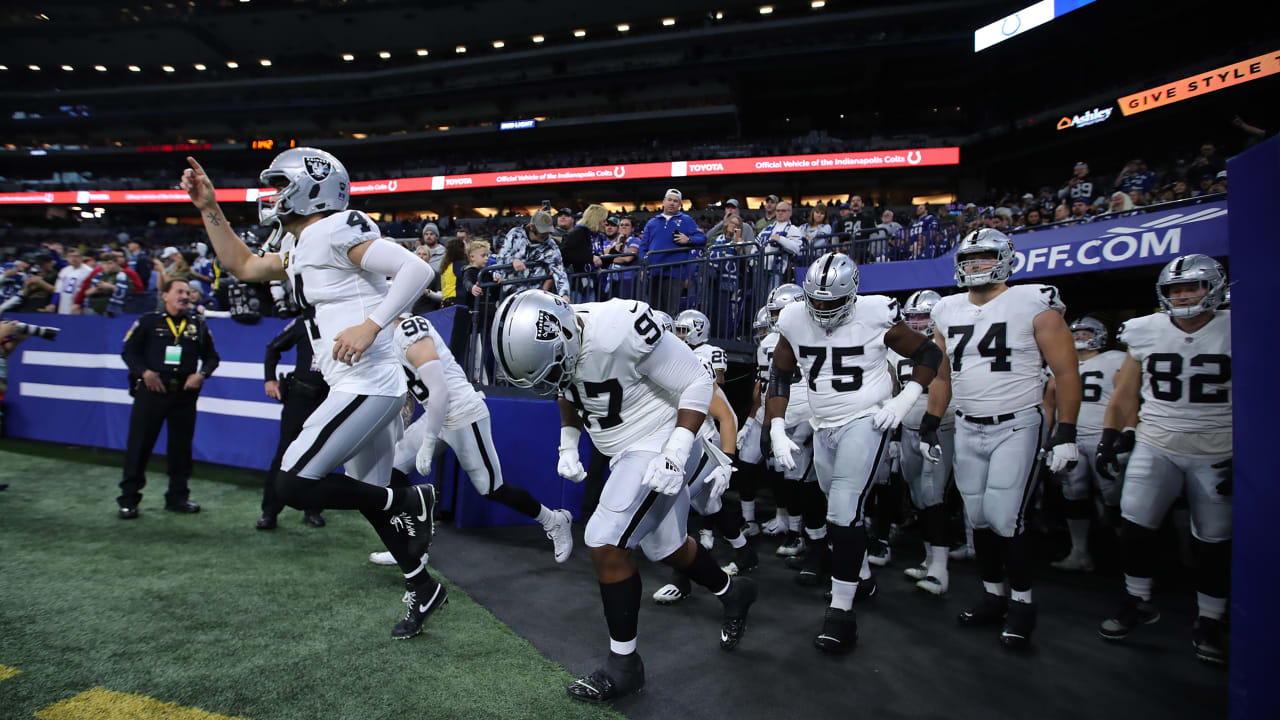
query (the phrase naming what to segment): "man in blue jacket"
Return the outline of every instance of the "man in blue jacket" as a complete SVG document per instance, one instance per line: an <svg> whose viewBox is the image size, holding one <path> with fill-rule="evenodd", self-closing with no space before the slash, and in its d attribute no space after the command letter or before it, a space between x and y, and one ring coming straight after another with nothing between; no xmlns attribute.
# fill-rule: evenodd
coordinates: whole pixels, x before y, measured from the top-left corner
<svg viewBox="0 0 1280 720"><path fill-rule="evenodd" d="M696 264L686 262L697 258L698 248L706 245L706 237L691 217L681 211L683 200L682 193L676 189L669 189L664 196L662 213L649 220L644 229L641 250L649 268L650 295L649 303L653 308L664 311L673 316L680 312L680 300L686 279L694 277Z"/></svg>

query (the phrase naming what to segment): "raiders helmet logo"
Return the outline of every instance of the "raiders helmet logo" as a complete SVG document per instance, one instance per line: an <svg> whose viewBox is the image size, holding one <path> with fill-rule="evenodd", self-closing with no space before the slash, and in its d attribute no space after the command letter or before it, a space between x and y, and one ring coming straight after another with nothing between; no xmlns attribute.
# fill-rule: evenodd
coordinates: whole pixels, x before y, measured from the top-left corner
<svg viewBox="0 0 1280 720"><path fill-rule="evenodd" d="M551 341L556 339L561 334L561 325L557 318L549 312L540 310L539 312L535 330L536 334L536 340L541 341Z"/></svg>
<svg viewBox="0 0 1280 720"><path fill-rule="evenodd" d="M705 331L706 327L706 323L699 319L695 318L693 321L693 327L694 333L700 335Z"/></svg>
<svg viewBox="0 0 1280 720"><path fill-rule="evenodd" d="M322 181L327 178L331 171L331 163L323 157L305 157L304 162L308 174L317 182Z"/></svg>

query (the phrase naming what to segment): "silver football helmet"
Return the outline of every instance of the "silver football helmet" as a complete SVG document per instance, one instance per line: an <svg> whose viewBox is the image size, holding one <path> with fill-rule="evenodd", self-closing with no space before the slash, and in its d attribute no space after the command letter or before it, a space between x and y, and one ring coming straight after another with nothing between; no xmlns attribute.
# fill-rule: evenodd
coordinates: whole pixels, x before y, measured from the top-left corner
<svg viewBox="0 0 1280 720"><path fill-rule="evenodd" d="M275 192L258 196L259 225L280 225L284 215L308 215L347 208L350 195L349 175L340 161L328 152L315 148L300 147L289 149L277 155L259 177L261 183L275 188Z"/></svg>
<svg viewBox="0 0 1280 720"><path fill-rule="evenodd" d="M859 282L859 271L855 262L848 256L838 252L831 252L820 256L809 268L804 280L803 289L808 310L813 320L828 333L846 321L853 314Z"/></svg>
<svg viewBox="0 0 1280 720"><path fill-rule="evenodd" d="M690 309L682 312L678 315L674 324L675 333L691 347L696 347L707 342L709 335L709 320L703 313L697 310Z"/></svg>
<svg viewBox="0 0 1280 720"><path fill-rule="evenodd" d="M768 307L761 307L758 311L752 325L753 334L757 343L761 342L772 331L772 323Z"/></svg>
<svg viewBox="0 0 1280 720"><path fill-rule="evenodd" d="M1093 333L1088 340L1074 339L1074 346L1076 350L1092 350L1101 351L1106 347L1108 335L1107 328L1101 321L1088 315L1077 320L1070 325L1070 329L1073 335L1078 332L1088 332Z"/></svg>
<svg viewBox="0 0 1280 720"><path fill-rule="evenodd" d="M794 283L785 283L777 287L770 293L767 306L771 319L775 322L782 309L788 305L797 302L803 302L805 297L804 290L798 285Z"/></svg>
<svg viewBox="0 0 1280 720"><path fill-rule="evenodd" d="M659 325L663 328L664 332L671 333L675 332L674 324L671 316L666 312L658 310L652 310L652 314Z"/></svg>
<svg viewBox="0 0 1280 720"><path fill-rule="evenodd" d="M911 329L924 334L932 338L935 325L931 315L932 308L942 299L939 293L931 290L920 290L909 296L904 306L903 311L908 325Z"/></svg>
<svg viewBox="0 0 1280 720"><path fill-rule="evenodd" d="M1007 281L1012 274L1016 258L1015 248L1011 239L1003 233L993 228L982 228L971 233L962 239L955 250L955 279L959 287L972 287ZM985 270L978 270L976 264L983 261L973 259L967 256L985 252L994 252L996 256L995 265Z"/></svg>
<svg viewBox="0 0 1280 720"><path fill-rule="evenodd" d="M573 381L581 345L581 332L573 308L560 297L541 290L526 290L504 299L497 309L491 333L491 342L503 373L515 386L532 389L541 394L552 394L564 391Z"/></svg>
<svg viewBox="0 0 1280 720"><path fill-rule="evenodd" d="M1202 254L1189 254L1177 258L1167 264L1160 272L1156 285L1158 299L1164 311L1174 317L1193 317L1205 312L1212 312L1226 301L1228 289L1227 276L1221 264L1212 258ZM1170 286L1198 282L1205 291L1203 297L1193 304L1184 306L1176 305L1170 294Z"/></svg>

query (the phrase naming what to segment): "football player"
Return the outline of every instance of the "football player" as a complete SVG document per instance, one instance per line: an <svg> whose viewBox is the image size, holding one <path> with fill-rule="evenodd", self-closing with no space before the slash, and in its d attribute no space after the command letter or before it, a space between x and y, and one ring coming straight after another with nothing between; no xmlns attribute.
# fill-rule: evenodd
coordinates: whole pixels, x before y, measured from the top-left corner
<svg viewBox="0 0 1280 720"><path fill-rule="evenodd" d="M580 433L586 428L595 447L611 459L611 476L583 534L593 560L610 637L610 654L603 667L571 683L566 690L572 698L592 702L613 700L642 688L645 668L635 648L642 585L631 555L637 546L650 558L680 570L719 597L724 609L720 638L721 649L733 650L744 636L748 611L757 594L750 578L728 576L686 531L689 497L701 494L702 486L687 487L686 477L711 485L718 494L727 486L730 468L706 453L696 437L705 420L716 385L688 346L659 326L645 303L618 299L572 306L550 293L532 290L511 296L498 307L491 339L505 374L515 385L558 394L562 422L557 472L569 480L580 481L586 476L578 452Z"/></svg>
<svg viewBox="0 0 1280 720"><path fill-rule="evenodd" d="M777 322L778 340L770 373L766 415L768 431L761 440L781 468L792 470L798 448L787 433L786 413L793 381L807 386L814 436L814 461L818 482L828 498L827 533L831 546L831 602L814 645L823 652L848 652L856 642L856 622L852 607L858 588L866 546L866 532L862 522L865 503L877 470L883 460L889 436L934 377L943 355L927 337L911 330L902 319L897 301L880 295L856 296L860 276L855 262L843 253L826 253L811 265L803 283L805 301L784 307ZM890 348L915 362L912 378L895 398L886 353Z"/></svg>
<svg viewBox="0 0 1280 720"><path fill-rule="evenodd" d="M1117 614L1101 623L1100 634L1106 640L1121 640L1140 625L1159 620L1159 612L1151 602L1157 531L1171 505L1184 492L1191 510L1193 543L1198 552L1196 579L1198 614L1192 631L1196 657L1208 663L1225 664L1228 656L1226 618L1231 553L1232 505L1231 311L1218 309L1225 299L1228 279L1221 265L1208 256L1195 254L1178 257L1161 270L1156 285L1161 311L1125 322L1118 336L1128 346L1103 423L1102 437L1097 448L1096 468L1103 477L1113 477L1119 470L1118 455L1123 452L1121 429L1136 422L1136 443L1125 472L1120 502L1123 521L1120 534L1127 597Z"/></svg>
<svg viewBox="0 0 1280 720"><path fill-rule="evenodd" d="M1087 546L1089 520L1093 513L1092 488L1097 488L1110 523L1114 526L1118 523L1120 487L1116 479L1103 477L1094 470L1096 448L1102 434L1104 413L1112 395L1116 375L1126 354L1116 350L1105 350L1108 336L1106 326L1096 318L1085 316L1071 324L1082 389L1082 398L1077 424L1077 447L1081 460L1070 471L1061 475L1066 518L1072 546L1067 556L1050 564L1055 568L1066 571L1092 572L1094 568ZM1056 411L1056 381L1051 377L1046 391L1045 406L1049 414ZM1133 429L1128 427L1131 441Z"/></svg>
<svg viewBox="0 0 1280 720"><path fill-rule="evenodd" d="M1056 377L1058 423L1049 444L1048 468L1056 474L1077 462L1076 426L1081 390L1072 336L1063 317L1065 308L1055 287L1037 284L1007 286L1016 258L1012 241L1000 231L984 227L964 237L954 255L956 283L969 291L941 299L932 310L935 340L948 356L932 389L920 429L921 449L929 462L939 462L942 454L938 432L944 412L954 395L956 416L954 474L974 536L974 547L984 590L980 603L957 616L960 624L976 628L1004 624L1000 639L1005 648L1027 648L1037 619L1032 594L1033 545L1025 532L1026 509L1033 496L1043 418L1042 356Z"/></svg>
<svg viewBox="0 0 1280 720"><path fill-rule="evenodd" d="M727 365L726 356L722 349L708 343L710 324L704 313L691 309L681 312L674 322L674 331L677 337L685 341L704 364L709 363L714 370L715 379L718 385L723 384Z"/></svg>
<svg viewBox="0 0 1280 720"><path fill-rule="evenodd" d="M392 346L391 323L417 299L433 278L431 267L397 244L382 238L378 227L364 212L348 211L350 176L335 156L314 148L292 148L278 155L259 178L276 191L258 197L259 225L274 225L273 238L283 238L279 253L254 254L236 234L217 203L214 187L204 169L191 157L179 183L200 211L208 236L223 267L244 282L286 281L306 324L316 363L331 391L286 451L277 483L281 500L295 507L361 510L405 573L409 611L393 630L393 639L418 635L426 618L448 600L445 588L432 579L420 559L431 542L435 494L432 485L390 488L393 450L403 431L400 414L407 386ZM341 464L352 477L329 474Z"/></svg>
<svg viewBox="0 0 1280 720"><path fill-rule="evenodd" d="M572 552L571 513L563 509L552 511L537 501L526 489L504 482L501 464L493 443L489 412L483 394L474 389L444 340L429 320L420 316L405 315L395 327L393 343L407 381L409 392L423 406L424 414L405 429L404 438L395 446L394 475L399 484L408 485L408 472L416 468L423 476L430 476L438 441L443 440L454 452L478 493L487 499L504 505L538 522L552 541L555 561L563 564Z"/></svg>
<svg viewBox="0 0 1280 720"><path fill-rule="evenodd" d="M919 510L921 530L924 540L924 561L918 566L908 568L903 572L919 589L935 595L945 594L949 586L948 555L950 549L948 522L944 499L952 468L954 453L955 419L954 408L949 402L942 416L937 432L942 451L937 463L925 461L920 449L920 427L928 404L928 387L903 418L899 448L902 473L908 484L912 501ZM933 308L942 298L936 291L922 289L909 296L903 310L909 328L932 338L934 334L934 325L931 315ZM890 370L895 373L901 385L905 386L914 372L914 360L889 350Z"/></svg>
<svg viewBox="0 0 1280 720"><path fill-rule="evenodd" d="M758 310L753 322L753 336L757 344L756 353L756 375L751 397L752 404L745 423L740 427L737 440L738 458L737 484L744 521L744 532L749 538L758 535L761 529L755 515L755 505L762 459L759 453L759 441L763 412L762 394L767 382L768 367L771 360L772 345L765 345L772 330L772 323L767 305Z"/></svg>

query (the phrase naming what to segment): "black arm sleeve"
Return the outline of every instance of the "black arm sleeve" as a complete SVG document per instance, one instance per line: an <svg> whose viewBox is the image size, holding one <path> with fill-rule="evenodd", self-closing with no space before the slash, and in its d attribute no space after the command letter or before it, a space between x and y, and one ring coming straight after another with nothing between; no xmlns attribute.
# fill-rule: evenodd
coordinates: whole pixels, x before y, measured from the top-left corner
<svg viewBox="0 0 1280 720"><path fill-rule="evenodd" d="M202 362L200 371L199 372L207 378L213 374L220 362L220 357L216 350L213 336L206 324L203 329L205 340L201 358Z"/></svg>
<svg viewBox="0 0 1280 720"><path fill-rule="evenodd" d="M147 369L145 355L145 339L150 336L151 326L149 316L143 315L125 340L121 355L129 370L131 375L140 377Z"/></svg>
<svg viewBox="0 0 1280 720"><path fill-rule="evenodd" d="M796 372L784 372L772 365L770 369L768 385L768 397L784 397L789 398L790 394L790 386L796 379Z"/></svg>
<svg viewBox="0 0 1280 720"><path fill-rule="evenodd" d="M277 366L284 352L296 346L303 338L304 326L295 320L290 321L283 330L267 344L264 362L264 371L265 381L276 380Z"/></svg>
<svg viewBox="0 0 1280 720"><path fill-rule="evenodd" d="M913 365L920 365L931 369L936 372L940 366L943 358L943 354L940 348L931 340L927 340L922 343L912 355L911 358Z"/></svg>

